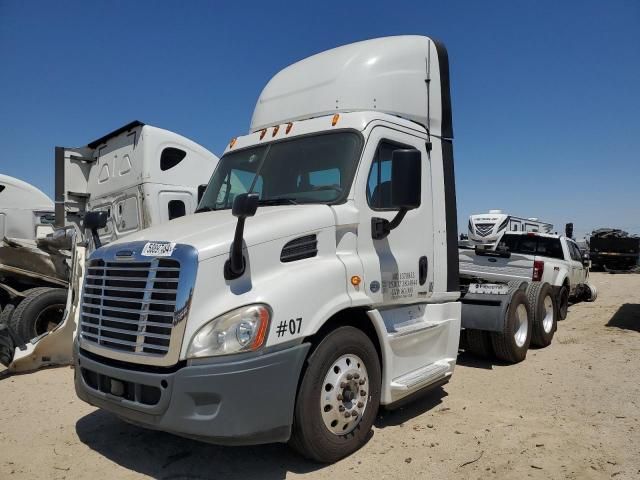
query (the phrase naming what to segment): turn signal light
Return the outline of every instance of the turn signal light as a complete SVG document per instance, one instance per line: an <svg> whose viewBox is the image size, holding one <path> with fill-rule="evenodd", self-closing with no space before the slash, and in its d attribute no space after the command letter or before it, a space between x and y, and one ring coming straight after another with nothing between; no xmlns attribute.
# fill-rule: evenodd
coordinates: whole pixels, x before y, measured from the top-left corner
<svg viewBox="0 0 640 480"><path fill-rule="evenodd" d="M340 117L340 115L336 113L336 114L333 115L332 121L331 125L334 126L337 124Z"/></svg>
<svg viewBox="0 0 640 480"><path fill-rule="evenodd" d="M261 140L265 137L267 130L266 128L260 131L260 135L259 139Z"/></svg>
<svg viewBox="0 0 640 480"><path fill-rule="evenodd" d="M357 287L361 282L361 277L356 275L355 275L351 277L351 283L352 285Z"/></svg>
<svg viewBox="0 0 640 480"><path fill-rule="evenodd" d="M539 260L535 260L534 262L533 269L532 281L541 281L542 279L543 274L544 270L544 262Z"/></svg>

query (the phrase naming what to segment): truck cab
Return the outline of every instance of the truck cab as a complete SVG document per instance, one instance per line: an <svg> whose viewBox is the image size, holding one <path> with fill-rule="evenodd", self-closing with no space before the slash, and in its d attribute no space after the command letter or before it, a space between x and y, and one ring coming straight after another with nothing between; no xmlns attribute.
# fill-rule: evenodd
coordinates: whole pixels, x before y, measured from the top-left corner
<svg viewBox="0 0 640 480"><path fill-rule="evenodd" d="M287 441L305 456L321 461L336 461L364 444L380 404L392 405L414 393L448 381L456 363L461 323L448 58L444 45L424 36L401 36L364 41L324 52L287 67L272 78L257 101L248 134L231 139L206 189L195 214L131 234L93 252L88 261L75 348L76 391L82 399L142 426L221 444L250 444Z"/></svg>

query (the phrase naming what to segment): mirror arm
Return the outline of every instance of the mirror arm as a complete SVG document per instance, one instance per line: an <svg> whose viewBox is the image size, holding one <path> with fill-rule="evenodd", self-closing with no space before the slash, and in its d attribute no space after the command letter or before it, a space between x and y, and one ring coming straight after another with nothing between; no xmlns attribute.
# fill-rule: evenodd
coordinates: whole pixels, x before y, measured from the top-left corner
<svg viewBox="0 0 640 480"><path fill-rule="evenodd" d="M238 278L243 275L245 268L245 260L242 252L243 244L242 246L245 221L245 217L238 217L233 241L232 245L230 258L225 262L224 273L225 280L232 280Z"/></svg>
<svg viewBox="0 0 640 480"><path fill-rule="evenodd" d="M96 228L92 228L91 231L92 237L94 244L95 249L97 249L101 247L102 245Z"/></svg>
<svg viewBox="0 0 640 480"><path fill-rule="evenodd" d="M372 239L383 239L387 237L393 229L397 228L400 224L404 218L408 210L408 209L403 207L399 210L394 218L390 221L386 219L378 217L372 217L371 221Z"/></svg>

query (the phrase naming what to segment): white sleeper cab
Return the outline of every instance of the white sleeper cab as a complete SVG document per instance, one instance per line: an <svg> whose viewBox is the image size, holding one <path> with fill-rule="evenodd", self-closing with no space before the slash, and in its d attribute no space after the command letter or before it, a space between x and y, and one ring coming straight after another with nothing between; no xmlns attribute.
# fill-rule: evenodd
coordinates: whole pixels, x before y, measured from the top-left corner
<svg viewBox="0 0 640 480"><path fill-rule="evenodd" d="M75 354L75 384L78 397L138 425L221 444L288 442L306 457L325 462L337 461L365 443L380 405L393 406L413 394L447 382L453 373L465 318L474 318L468 326L494 344L496 356L514 362L523 360L532 337L525 282L514 285L486 284L459 276L448 56L443 44L422 36L400 36L363 41L320 53L285 68L270 80L257 101L249 133L230 140L194 215L131 234L93 252L88 261Z"/></svg>

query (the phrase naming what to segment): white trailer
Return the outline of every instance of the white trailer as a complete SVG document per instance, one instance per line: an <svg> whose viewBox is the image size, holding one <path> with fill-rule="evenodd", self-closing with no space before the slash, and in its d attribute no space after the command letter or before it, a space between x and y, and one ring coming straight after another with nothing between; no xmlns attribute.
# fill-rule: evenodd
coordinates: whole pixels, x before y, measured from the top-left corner
<svg viewBox="0 0 640 480"><path fill-rule="evenodd" d="M53 232L54 214L53 201L44 193L32 185L13 177L0 174L0 240L6 237L30 240L43 237Z"/></svg>
<svg viewBox="0 0 640 480"><path fill-rule="evenodd" d="M194 215L141 231L93 252L88 260L74 355L76 392L80 398L136 424L220 444L251 444L287 441L305 456L328 463L350 454L365 443L380 405L393 406L417 393L449 381L456 363L461 327L470 326L492 344L498 357L511 361L523 360L539 321L529 308L528 293L535 308L544 307L538 284L494 285L460 277L458 270L457 226L448 58L444 45L424 36L399 36L359 42L312 56L277 73L265 87L256 104L249 133L231 140Z"/></svg>
<svg viewBox="0 0 640 480"><path fill-rule="evenodd" d="M468 225L468 238L473 244L490 247L494 246L501 235L505 232L529 232L552 233L553 228L552 224L540 221L538 218L525 218L507 214L500 210L491 210L487 213L470 215Z"/></svg>
<svg viewBox="0 0 640 480"><path fill-rule="evenodd" d="M145 228L193 213L218 160L216 156L198 144L176 133L134 121L80 148L55 147L55 210L56 238L41 239L34 254L48 258L63 257L68 265L55 286L39 272L27 282L14 274L5 278L0 287L7 284L15 295L4 301L3 323L9 325L17 348L9 368L13 371L31 370L43 365L70 363L72 340L77 325L75 315L79 300L79 291L84 278L84 255L95 248ZM105 224L92 235L86 235L84 221L89 212L102 212ZM21 252L14 249L12 258L22 258Z"/></svg>

